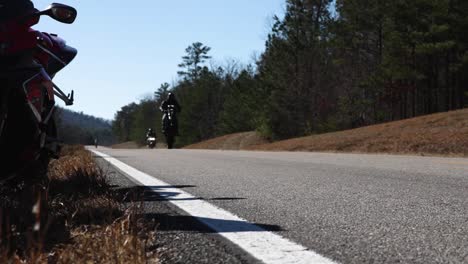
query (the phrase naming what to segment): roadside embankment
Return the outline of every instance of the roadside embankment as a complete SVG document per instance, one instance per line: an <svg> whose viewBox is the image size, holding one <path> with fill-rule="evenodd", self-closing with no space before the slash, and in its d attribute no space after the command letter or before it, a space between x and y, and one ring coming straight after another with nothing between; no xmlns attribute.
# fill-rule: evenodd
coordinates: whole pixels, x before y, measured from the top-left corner
<svg viewBox="0 0 468 264"><path fill-rule="evenodd" d="M435 114L404 120L350 130L311 136L281 141L249 148L251 150L274 151L308 151L378 153L403 154L433 155L450 156L468 156L468 109L462 110Z"/></svg>
<svg viewBox="0 0 468 264"><path fill-rule="evenodd" d="M253 146L260 145L268 143L268 141L260 136L257 132L244 132L243 133L239 133L227 135L205 141L184 147L184 149L206 149L229 150L244 150L252 147Z"/></svg>
<svg viewBox="0 0 468 264"><path fill-rule="evenodd" d="M184 147L188 149L246 150L265 151L293 151L316 152L344 152L367 153L406 154L448 156L468 156L468 109L435 114L404 120L359 128L351 130L315 135L270 143L254 132L239 133L220 137Z"/></svg>
<svg viewBox="0 0 468 264"><path fill-rule="evenodd" d="M111 147L111 148L118 149L135 149L142 148L136 142L130 141L128 142L127 142L116 144L112 146Z"/></svg>

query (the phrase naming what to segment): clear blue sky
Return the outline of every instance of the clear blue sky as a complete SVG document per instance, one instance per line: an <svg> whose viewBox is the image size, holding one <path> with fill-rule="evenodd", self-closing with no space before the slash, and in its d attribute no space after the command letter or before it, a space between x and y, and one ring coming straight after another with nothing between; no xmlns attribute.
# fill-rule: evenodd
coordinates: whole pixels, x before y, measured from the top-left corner
<svg viewBox="0 0 468 264"><path fill-rule="evenodd" d="M128 103L135 102L154 91L164 82L171 82L177 78L177 65L180 61L186 47L197 40L213 48L211 54L215 62L222 62L228 59L236 59L244 63L252 62L252 54L263 52L265 42L271 23L272 16L284 14L284 0L154 0L128 1L101 0L56 0L76 7L78 11L77 21L71 25L60 24L45 16L35 28L42 31L55 33L67 40L68 44L79 49L78 57L56 77L55 81L64 91L75 90L76 104L72 109L112 120L116 111ZM45 8L53 0L33 0L37 9Z"/></svg>

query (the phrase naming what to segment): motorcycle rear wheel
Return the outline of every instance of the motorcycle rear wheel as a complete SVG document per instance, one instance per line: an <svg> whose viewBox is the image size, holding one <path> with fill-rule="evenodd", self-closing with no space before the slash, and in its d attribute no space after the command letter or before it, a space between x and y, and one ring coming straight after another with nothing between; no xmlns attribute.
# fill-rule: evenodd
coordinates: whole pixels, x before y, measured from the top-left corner
<svg viewBox="0 0 468 264"><path fill-rule="evenodd" d="M175 136L170 134L165 136L167 137L166 138L168 149L173 149L175 140Z"/></svg>

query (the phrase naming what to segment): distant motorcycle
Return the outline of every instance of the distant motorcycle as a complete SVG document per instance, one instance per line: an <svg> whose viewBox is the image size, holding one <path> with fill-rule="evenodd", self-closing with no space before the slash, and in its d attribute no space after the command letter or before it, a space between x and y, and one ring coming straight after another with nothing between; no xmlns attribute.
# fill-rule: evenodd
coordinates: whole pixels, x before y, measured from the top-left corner
<svg viewBox="0 0 468 264"><path fill-rule="evenodd" d="M167 145L168 145L168 149L172 149L174 145L175 139L177 135L177 120L175 106L173 105L168 105L166 110L164 110L163 125L163 132L165 136Z"/></svg>
<svg viewBox="0 0 468 264"><path fill-rule="evenodd" d="M64 101L66 105L72 105L74 100L73 91L67 95L56 85L51 81L55 74L69 64L77 54L77 50L69 46L55 34L41 33L30 28L38 23L42 15L46 15L62 23L71 24L76 19L77 11L72 7L61 4L51 4L47 9L30 14L25 17L18 17L1 25L0 36L0 159L1 164L0 183L8 180L27 168L46 170L50 159L56 157L59 149L56 124L54 119L55 105L55 96Z"/></svg>
<svg viewBox="0 0 468 264"><path fill-rule="evenodd" d="M156 143L157 143L156 137L152 136L148 136L150 137L147 137L147 144L148 148L152 149L156 147Z"/></svg>

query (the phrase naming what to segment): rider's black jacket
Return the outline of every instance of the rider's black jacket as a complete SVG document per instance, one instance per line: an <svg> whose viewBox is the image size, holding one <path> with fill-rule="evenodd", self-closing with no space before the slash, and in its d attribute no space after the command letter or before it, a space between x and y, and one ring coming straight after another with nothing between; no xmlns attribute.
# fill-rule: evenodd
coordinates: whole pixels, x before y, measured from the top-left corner
<svg viewBox="0 0 468 264"><path fill-rule="evenodd" d="M0 23L3 23L11 19L22 15L27 14L35 10L34 7L33 3L29 0L0 0Z"/></svg>
<svg viewBox="0 0 468 264"><path fill-rule="evenodd" d="M175 109L175 110L178 114L181 110L181 107L177 99L173 98L174 99L168 99L164 101L160 107L161 110L164 111L168 109L168 105L174 105Z"/></svg>
<svg viewBox="0 0 468 264"><path fill-rule="evenodd" d="M146 133L146 138L152 137L156 137L156 133L153 131L149 132Z"/></svg>

